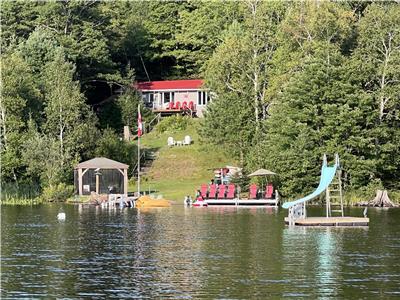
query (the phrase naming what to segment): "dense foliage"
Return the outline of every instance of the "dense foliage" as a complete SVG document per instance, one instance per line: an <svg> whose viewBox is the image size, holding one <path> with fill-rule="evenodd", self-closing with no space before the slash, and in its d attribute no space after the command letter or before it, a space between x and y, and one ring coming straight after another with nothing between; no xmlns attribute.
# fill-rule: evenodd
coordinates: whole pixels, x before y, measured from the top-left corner
<svg viewBox="0 0 400 300"><path fill-rule="evenodd" d="M226 2L190 0L186 1L73 1L2 1L1 56L2 71L0 116L1 138L1 181L11 185L33 184L57 190L72 182L72 166L79 161L103 154L132 165L136 150L118 139L125 124L135 129L137 109L141 97L131 88L132 81L178 78L204 78L208 87L215 93L214 101L209 106L201 127L202 139L225 147L249 171L263 166L279 173L284 194L293 195L310 189L317 180L322 153L339 153L348 176L348 186L357 188L378 182L386 188L399 189L400 159L400 5L395 2L263 1L251 0ZM143 111L144 120L152 118L150 111Z"/></svg>
<svg viewBox="0 0 400 300"><path fill-rule="evenodd" d="M339 153L343 167L347 175L347 186L354 189L378 183L386 188L399 189L400 163L400 72L400 7L399 3L307 2L287 3L244 1L243 6L243 20L237 24L233 23L223 36L223 41L216 49L207 64L205 75L208 84L218 95L209 109L204 122L203 135L216 143L223 144L242 161L245 168L253 170L262 166L279 173L284 195L293 195L305 192L315 186L320 170L322 156L326 152L332 159L334 153Z"/></svg>

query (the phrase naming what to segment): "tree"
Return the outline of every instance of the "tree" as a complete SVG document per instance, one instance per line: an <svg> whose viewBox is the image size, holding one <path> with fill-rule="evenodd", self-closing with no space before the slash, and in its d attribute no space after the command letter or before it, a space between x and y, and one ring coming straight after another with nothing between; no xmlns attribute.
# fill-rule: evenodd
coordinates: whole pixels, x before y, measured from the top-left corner
<svg viewBox="0 0 400 300"><path fill-rule="evenodd" d="M27 167L27 174L32 178L39 177L42 187L53 186L65 180L65 176L63 166L63 159L70 159L73 157L66 157L66 155L60 156L60 148L59 141L56 139L40 133L31 131L30 137L24 142L23 147L22 158Z"/></svg>
<svg viewBox="0 0 400 300"><path fill-rule="evenodd" d="M261 121L265 116L264 104L265 100L265 92L268 85L271 60L277 46L274 35L284 15L285 7L280 4L254 1L244 2L244 24L233 23L224 36L224 41L216 50L208 62L205 74L207 86L217 95L206 116L206 122L214 125L207 126L203 136L211 136L235 149L239 154L241 161L245 162L244 156L261 129ZM231 133L227 134L227 126L231 127ZM241 138L238 140L238 132Z"/></svg>
<svg viewBox="0 0 400 300"><path fill-rule="evenodd" d="M130 167L130 172L132 172L134 167L137 162L137 147L135 144L129 143L119 138L119 137L112 129L108 128L103 131L102 135L96 143L96 148L95 155L98 156L105 157L128 164Z"/></svg>
<svg viewBox="0 0 400 300"><path fill-rule="evenodd" d="M355 80L361 89L365 91L366 95L372 97L375 110L375 129L370 133L375 137L374 146L375 155L378 160L378 171L379 177L383 180L385 185L400 187L399 183L392 175L400 172L400 96L399 92L400 88L400 8L398 4L373 4L368 6L363 17L359 24L359 29L358 46L355 51L353 61Z"/></svg>
<svg viewBox="0 0 400 300"><path fill-rule="evenodd" d="M30 68L18 53L4 55L1 57L2 65L1 97L0 105L1 147L2 164L1 171L1 176L3 180L12 180L17 181L23 175L23 163L21 160L21 146L23 142L26 129L26 121L31 114L36 114L37 103L40 98L40 93L36 85Z"/></svg>
<svg viewBox="0 0 400 300"><path fill-rule="evenodd" d="M255 166L271 168L281 176L283 194L292 196L310 191L318 181L320 171L321 159L324 153L330 154L339 153L343 166L351 174L351 183L355 188L367 184L369 180L375 176L375 161L370 151L369 145L371 141L368 130L372 111L370 98L363 96L349 78L348 61L335 49L327 50L318 49L313 56L303 62L302 71L296 73L284 87L282 92L271 108L271 115L266 121L267 132L261 142L254 150L251 157L255 160L251 163ZM326 61L326 52L330 52L330 60Z"/></svg>
<svg viewBox="0 0 400 300"><path fill-rule="evenodd" d="M85 99L80 90L79 83L73 80L75 69L72 63L66 62L62 51L59 50L53 61L47 65L45 71L45 101L46 105L45 109L46 121L44 125L44 131L49 137L58 139L60 168L67 170L80 158L80 154L93 143L93 137L96 137L96 119L90 109L85 103Z"/></svg>
<svg viewBox="0 0 400 300"><path fill-rule="evenodd" d="M225 2L224 5L216 1L193 1L189 10L183 10L179 11L180 25L180 29L175 36L178 47L171 52L177 60L177 68L183 76L194 77L198 77L204 71L205 63L211 56L216 47L222 42L222 32L228 29L231 23L240 19L241 15L239 9L239 2Z"/></svg>
<svg viewBox="0 0 400 300"><path fill-rule="evenodd" d="M245 158L245 153L251 143L254 133L255 124L251 100L248 95L251 88L247 83L245 75L242 68L246 61L246 46L243 37L244 31L242 26L235 22L225 34L224 42L218 47L213 55L208 62L205 76L206 80L206 84L216 95L213 99L212 103L208 105L203 124L200 133L202 137L216 144L225 145L230 152L240 158L241 163L244 164Z"/></svg>
<svg viewBox="0 0 400 300"><path fill-rule="evenodd" d="M13 44L17 44L27 38L36 25L37 13L37 3L29 1L3 1L1 4L2 20L1 41L3 53L8 50L12 50L14 49L9 49Z"/></svg>

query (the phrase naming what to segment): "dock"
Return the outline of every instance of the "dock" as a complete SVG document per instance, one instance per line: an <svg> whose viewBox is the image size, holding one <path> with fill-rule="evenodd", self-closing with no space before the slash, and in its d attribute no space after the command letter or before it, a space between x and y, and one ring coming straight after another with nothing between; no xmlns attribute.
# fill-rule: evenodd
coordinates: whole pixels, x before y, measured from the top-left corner
<svg viewBox="0 0 400 300"><path fill-rule="evenodd" d="M223 206L278 206L279 202L279 200L275 199L206 199L203 201L209 205L207 206L218 206L216 205Z"/></svg>
<svg viewBox="0 0 400 300"><path fill-rule="evenodd" d="M132 207L130 208L135 207L135 200L137 200L137 197L130 197L124 194L110 194L109 196L108 194L108 199L100 204L102 208L113 208L120 207L118 208Z"/></svg>
<svg viewBox="0 0 400 300"><path fill-rule="evenodd" d="M369 218L359 217L308 217L306 218L298 218L294 220L294 225L301 226L369 226ZM289 225L289 217L285 217L285 223Z"/></svg>

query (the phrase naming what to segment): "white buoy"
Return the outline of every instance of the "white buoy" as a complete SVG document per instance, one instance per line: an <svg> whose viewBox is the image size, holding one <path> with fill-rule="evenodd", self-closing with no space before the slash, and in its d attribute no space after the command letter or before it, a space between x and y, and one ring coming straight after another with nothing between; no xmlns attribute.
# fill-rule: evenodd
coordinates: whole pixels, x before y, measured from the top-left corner
<svg viewBox="0 0 400 300"><path fill-rule="evenodd" d="M59 220L65 220L66 218L66 214L62 212L60 213L58 213L57 218Z"/></svg>

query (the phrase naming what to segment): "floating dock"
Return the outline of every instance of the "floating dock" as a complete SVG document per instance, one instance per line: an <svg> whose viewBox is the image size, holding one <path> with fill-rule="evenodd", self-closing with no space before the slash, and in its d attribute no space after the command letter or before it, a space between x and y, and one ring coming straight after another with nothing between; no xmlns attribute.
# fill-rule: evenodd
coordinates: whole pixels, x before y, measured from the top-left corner
<svg viewBox="0 0 400 300"><path fill-rule="evenodd" d="M369 218L359 217L308 217L306 218L299 218L294 220L294 225L301 226L369 226ZM285 223L289 225L289 217L285 217Z"/></svg>
<svg viewBox="0 0 400 300"><path fill-rule="evenodd" d="M225 206L278 206L279 202L279 200L273 199L206 199L203 201L209 205L207 206L218 206L216 205Z"/></svg>

